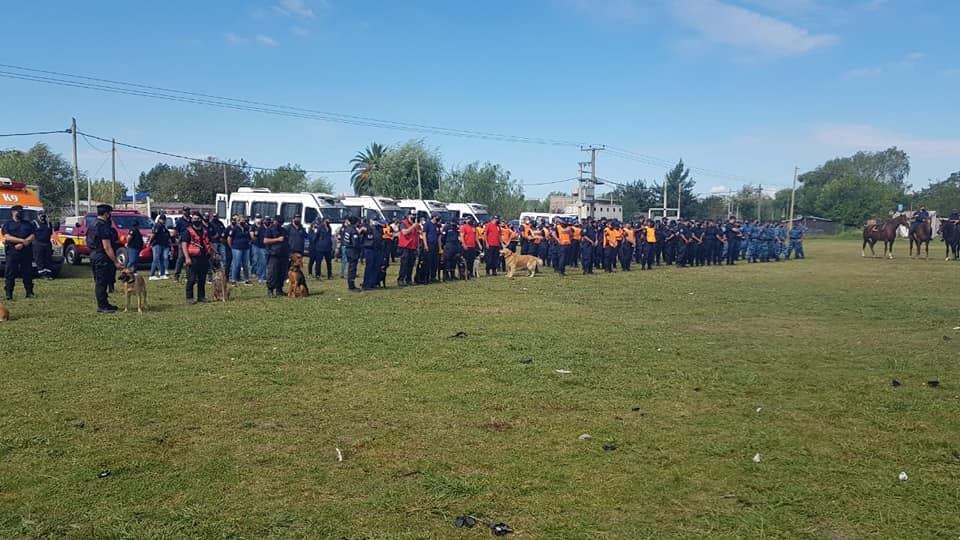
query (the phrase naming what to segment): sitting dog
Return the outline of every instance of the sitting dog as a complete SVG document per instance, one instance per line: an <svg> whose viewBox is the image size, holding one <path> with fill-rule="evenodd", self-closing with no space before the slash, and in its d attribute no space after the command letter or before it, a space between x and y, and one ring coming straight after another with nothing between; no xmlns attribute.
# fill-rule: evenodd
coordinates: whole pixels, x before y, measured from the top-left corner
<svg viewBox="0 0 960 540"><path fill-rule="evenodd" d="M467 274L466 261L463 256L458 256L456 264L456 271L457 279L462 280L466 280L468 276Z"/></svg>
<svg viewBox="0 0 960 540"><path fill-rule="evenodd" d="M288 295L289 298L301 298L309 296L309 292L304 274L302 270L303 258L301 254L297 253L293 253L290 258L290 265L288 271L288 277L287 279L289 284Z"/></svg>
<svg viewBox="0 0 960 540"><path fill-rule="evenodd" d="M146 299L147 295L145 282L143 278L130 268L125 268L120 273L118 278L120 282L124 284L125 297L124 306L124 312L128 312L131 296L135 294L137 297L137 311L141 314L146 306Z"/></svg>
<svg viewBox="0 0 960 540"><path fill-rule="evenodd" d="M0 304L0 322L7 321L9 321L10 317L10 315L8 309L2 304Z"/></svg>
<svg viewBox="0 0 960 540"><path fill-rule="evenodd" d="M218 254L214 254L211 265L212 277L212 285L213 289L212 293L214 301L226 303L229 299L230 293L230 289L224 265Z"/></svg>
<svg viewBox="0 0 960 540"><path fill-rule="evenodd" d="M543 263L539 258L529 255L518 255L507 247L500 251L504 258L507 269L506 277L512 278L516 269L525 269L529 272L529 277L534 277L537 271Z"/></svg>

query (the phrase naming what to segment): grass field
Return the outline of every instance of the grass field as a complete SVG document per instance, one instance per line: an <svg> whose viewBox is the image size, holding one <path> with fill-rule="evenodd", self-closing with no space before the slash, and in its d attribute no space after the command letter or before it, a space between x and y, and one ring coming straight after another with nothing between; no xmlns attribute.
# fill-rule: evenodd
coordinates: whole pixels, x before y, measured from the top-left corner
<svg viewBox="0 0 960 540"><path fill-rule="evenodd" d="M495 279L348 295L343 281L310 283L321 294L302 301L267 300L261 288L241 288L229 305L185 306L179 284L151 281L148 313L96 315L88 267L66 269L70 278L38 285L38 299L10 304L15 321L0 324L3 374L0 391L0 538L487 538L490 531L453 528L456 515L469 514L510 524L517 538L580 539L627 538L958 538L960 534L960 340L956 262L907 260L903 243L896 261L860 258L859 241L807 241L808 260L755 265L583 276Z"/></svg>

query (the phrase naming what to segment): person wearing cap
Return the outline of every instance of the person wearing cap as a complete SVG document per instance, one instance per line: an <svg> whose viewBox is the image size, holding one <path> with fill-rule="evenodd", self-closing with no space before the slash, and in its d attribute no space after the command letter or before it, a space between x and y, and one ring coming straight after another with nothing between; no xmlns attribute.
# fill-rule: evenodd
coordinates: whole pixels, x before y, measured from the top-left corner
<svg viewBox="0 0 960 540"><path fill-rule="evenodd" d="M456 279L456 274L457 264L461 258L462 254L462 250L460 228L453 219L442 227L441 235L443 250L443 281L451 281Z"/></svg>
<svg viewBox="0 0 960 540"><path fill-rule="evenodd" d="M358 229L358 218L355 216L349 216L340 230L339 236L344 258L347 262L347 272L346 277L348 288L351 292L360 292L360 289L356 287L355 282L357 275L357 268L362 246L362 241L360 233Z"/></svg>
<svg viewBox="0 0 960 540"><path fill-rule="evenodd" d="M152 232L150 236L149 243L152 253L152 258L150 272L148 279L152 281L156 280L167 279L167 268L170 251L171 238L166 223L166 213L161 211L154 222L152 228Z"/></svg>
<svg viewBox="0 0 960 540"><path fill-rule="evenodd" d="M440 269L440 215L434 212L423 226L423 247L425 258L427 274L429 282L435 282Z"/></svg>
<svg viewBox="0 0 960 540"><path fill-rule="evenodd" d="M421 225L417 222L415 213L412 209L399 225L398 240L398 246L400 253L400 265L398 277L398 286L403 287L413 284L413 274L420 242L420 233Z"/></svg>
<svg viewBox="0 0 960 540"><path fill-rule="evenodd" d="M486 257L486 264L485 271L486 275L492 275L496 276L500 265L501 236L500 225L498 216L494 216L491 220L484 225L482 239Z"/></svg>
<svg viewBox="0 0 960 540"><path fill-rule="evenodd" d="M185 289L185 298L188 305L199 303L206 303L205 291L206 279L210 264L210 259L213 249L200 211L195 210L190 213L190 224L184 229L179 238L180 244L180 250L184 255L184 265L187 270L187 279ZM194 297L194 287L196 291L196 297Z"/></svg>
<svg viewBox="0 0 960 540"><path fill-rule="evenodd" d="M267 253L267 279L268 297L284 297L283 284L286 278L287 269L289 262L289 248L287 232L283 225L283 217L278 215L273 220L265 234L263 242Z"/></svg>
<svg viewBox="0 0 960 540"><path fill-rule="evenodd" d="M5 276L5 300L12 300L16 281L18 277L22 280L27 298L32 298L34 294L33 277L32 273L33 251L31 245L35 239L36 228L33 223L23 219L23 206L14 204L11 208L11 219L2 225L2 231L6 257Z"/></svg>
<svg viewBox="0 0 960 540"><path fill-rule="evenodd" d="M124 269L116 257L116 250L120 247L118 234L112 225L112 206L105 204L97 205L97 217L92 231L88 230L88 244L91 249L91 267L95 285L94 291L99 313L114 313L118 308L110 304L108 300L108 290L116 280L116 271Z"/></svg>
<svg viewBox="0 0 960 540"><path fill-rule="evenodd" d="M235 285L240 281L242 271L243 280L246 285L250 285L250 275L249 254L251 246L250 232L246 221L246 217L242 215L238 215L226 233L227 237L227 243L231 253L230 278L231 284Z"/></svg>
<svg viewBox="0 0 960 540"><path fill-rule="evenodd" d="M476 227L474 218L469 215L459 230L460 236L460 241L463 251L468 279L478 277L473 274L474 263L479 253L479 245L478 232Z"/></svg>
<svg viewBox="0 0 960 540"><path fill-rule="evenodd" d="M597 242L597 232L592 218L586 218L580 234L580 260L582 264L582 270L584 274L593 274L593 256Z"/></svg>
<svg viewBox="0 0 960 540"><path fill-rule="evenodd" d="M188 227L190 226L191 214L191 208L184 206L182 209L182 215L175 221L175 226L178 242L182 241L183 235ZM181 275L185 260L185 257L181 250L178 250L178 256L175 264L174 275L174 279L179 283Z"/></svg>
<svg viewBox="0 0 960 540"><path fill-rule="evenodd" d="M331 264L333 255L334 239L329 218L323 218L322 221L318 219L311 225L310 244L310 259L308 267L308 274L313 270L316 279L320 279L322 275L322 264L326 263L326 276L327 280L332 280L332 268Z"/></svg>
<svg viewBox="0 0 960 540"><path fill-rule="evenodd" d="M33 256L39 276L49 280L53 279L51 266L52 252L52 238L53 230L44 213L40 213L35 224L35 237L32 244L33 248Z"/></svg>
<svg viewBox="0 0 960 540"><path fill-rule="evenodd" d="M727 266L734 265L739 255L740 249L740 240L742 235L742 231L738 225L734 216L731 216L724 226L724 235L727 243L725 260Z"/></svg>
<svg viewBox="0 0 960 540"><path fill-rule="evenodd" d="M220 258L222 264L226 265L228 260L227 249L226 228L217 216L213 215L209 212L205 212L203 220L207 231L208 237L214 250Z"/></svg>
<svg viewBox="0 0 960 540"><path fill-rule="evenodd" d="M369 291L378 287L379 281L379 276L382 263L383 249L383 231L378 219L370 219L358 231L361 241L365 266L361 286L361 291Z"/></svg>
<svg viewBox="0 0 960 540"><path fill-rule="evenodd" d="M553 269L562 276L565 276L565 270L571 257L570 253L572 241L572 230L567 224L565 219L558 218L554 230L556 242L553 260Z"/></svg>
<svg viewBox="0 0 960 540"><path fill-rule="evenodd" d="M604 232L603 239L604 263L604 271L607 273L613 272L614 265L616 261L617 255L623 235L618 222L615 220L607 225L608 226Z"/></svg>
<svg viewBox="0 0 960 540"><path fill-rule="evenodd" d="M272 220L269 216L265 218L256 217L250 232L251 236L252 270L256 274L258 283L262 284L266 282L266 273L267 261L266 263L267 250L264 241L267 231L272 224Z"/></svg>
<svg viewBox="0 0 960 540"><path fill-rule="evenodd" d="M620 264L623 271L630 271L632 262L636 251L636 234L634 229L632 223L628 222L623 225L622 230L623 239L621 241L619 254Z"/></svg>

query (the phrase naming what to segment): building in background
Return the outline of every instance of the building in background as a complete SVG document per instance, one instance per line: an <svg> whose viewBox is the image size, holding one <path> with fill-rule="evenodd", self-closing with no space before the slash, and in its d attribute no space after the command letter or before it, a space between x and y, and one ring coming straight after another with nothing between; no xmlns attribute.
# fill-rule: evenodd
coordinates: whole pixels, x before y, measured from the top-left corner
<svg viewBox="0 0 960 540"><path fill-rule="evenodd" d="M571 214L576 215L581 219L592 216L597 219L603 218L621 220L623 219L623 211L622 206L611 199L605 198L592 198L592 202L586 202L580 199L576 193L569 196L564 195L560 196L554 195L549 198L549 212L557 214Z"/></svg>

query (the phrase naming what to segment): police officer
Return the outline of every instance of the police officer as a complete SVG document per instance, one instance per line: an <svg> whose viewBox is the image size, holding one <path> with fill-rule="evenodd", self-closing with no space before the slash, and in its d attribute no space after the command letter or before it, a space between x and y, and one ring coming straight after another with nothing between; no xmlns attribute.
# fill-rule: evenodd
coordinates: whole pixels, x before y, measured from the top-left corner
<svg viewBox="0 0 960 540"><path fill-rule="evenodd" d="M49 280L53 279L51 266L52 250L52 236L53 230L44 213L40 213L37 220L34 240L32 244L33 246L33 255L39 276Z"/></svg>
<svg viewBox="0 0 960 540"><path fill-rule="evenodd" d="M360 289L356 287L355 282L357 274L357 268L360 255L361 240L357 225L358 219L354 216L350 216L340 231L340 238L343 248L343 253L347 263L347 275L346 275L348 290L355 292L360 292Z"/></svg>
<svg viewBox="0 0 960 540"><path fill-rule="evenodd" d="M424 224L423 229L423 235L425 242L425 251L427 267L427 273L429 282L434 282L440 267L440 217L438 213L433 213L429 221Z"/></svg>
<svg viewBox="0 0 960 540"><path fill-rule="evenodd" d="M593 258L596 247L598 237L593 218L589 217L585 221L584 225L581 231L580 248L580 257L584 274L593 274L593 267L594 263Z"/></svg>
<svg viewBox="0 0 960 540"><path fill-rule="evenodd" d="M283 226L283 217L278 215L272 221L266 231L263 242L267 253L267 279L268 297L279 297L284 296L283 285L289 260L289 247L286 230Z"/></svg>
<svg viewBox="0 0 960 540"><path fill-rule="evenodd" d="M378 220L371 218L358 232L361 237L365 267L361 286L361 290L368 291L377 288L382 261L383 253L383 232Z"/></svg>
<svg viewBox="0 0 960 540"><path fill-rule="evenodd" d="M186 304L206 303L205 290L206 278L210 265L210 257L213 250L200 211L196 210L189 215L190 224L183 230L179 239L181 251L184 255L184 265L187 270L187 279L185 289ZM196 290L196 298L194 298L194 286Z"/></svg>
<svg viewBox="0 0 960 540"><path fill-rule="evenodd" d="M182 243L183 239L182 236L186 229L186 228L190 226L191 212L190 208L186 206L182 208L182 216L175 221L175 227L177 235L177 241ZM178 256L175 264L174 277L177 282L179 283L185 260L185 257L182 250L178 250Z"/></svg>
<svg viewBox="0 0 960 540"><path fill-rule="evenodd" d="M724 228L724 233L727 241L726 258L726 265L734 265L740 251L740 247L739 246L742 233L736 223L735 218L731 216Z"/></svg>
<svg viewBox="0 0 960 540"><path fill-rule="evenodd" d="M740 257L740 258L749 261L750 251L750 247L753 235L753 224L748 220L741 227Z"/></svg>
<svg viewBox="0 0 960 540"><path fill-rule="evenodd" d="M792 251L794 253L796 259L801 259L805 258L802 243L804 235L804 231L801 225L794 224L789 231L789 246L787 250L785 258L789 259Z"/></svg>
<svg viewBox="0 0 960 540"><path fill-rule="evenodd" d="M288 227L286 232L288 237L289 251L291 254L296 253L300 254L301 256L305 254L305 250L307 235L307 233L301 223L300 216L298 215L293 217L292 221Z"/></svg>
<svg viewBox="0 0 960 540"><path fill-rule="evenodd" d="M16 278L20 277L23 283L27 298L34 297L32 268L33 256L33 249L31 245L35 239L36 228L34 224L23 219L23 207L15 204L11 209L11 220L5 223L2 228L6 258L5 279L5 296L8 301L12 299Z"/></svg>
<svg viewBox="0 0 960 540"><path fill-rule="evenodd" d="M719 253L721 247L720 236L720 229L714 224L712 220L707 220L704 232L704 256L706 265L710 266L718 263Z"/></svg>
<svg viewBox="0 0 960 540"><path fill-rule="evenodd" d="M97 303L97 312L102 313L112 313L117 311L117 307L109 304L107 293L109 287L115 282L116 271L124 268L116 258L116 251L119 247L119 237L111 222L112 206L105 204L97 205L97 217L92 233L88 232L89 243L91 250L91 266L95 284L95 295Z"/></svg>
<svg viewBox="0 0 960 540"><path fill-rule="evenodd" d="M460 233L459 228L455 221L451 220L441 228L441 237L443 248L443 281L456 280L456 274L457 264L461 256L461 252Z"/></svg>

